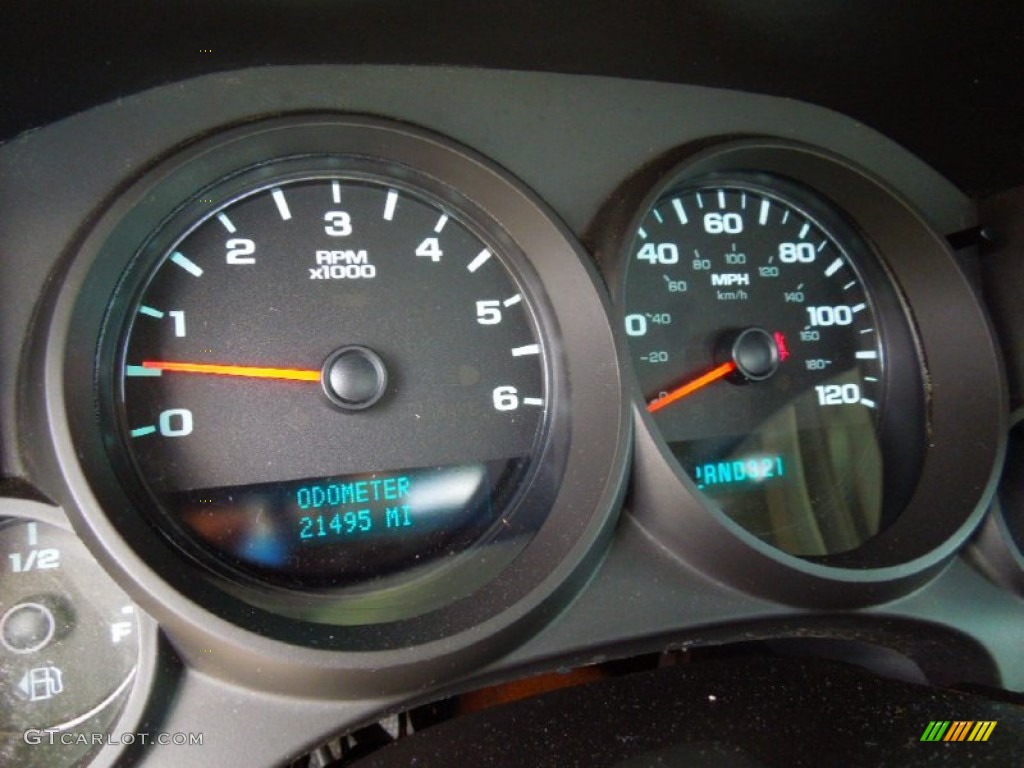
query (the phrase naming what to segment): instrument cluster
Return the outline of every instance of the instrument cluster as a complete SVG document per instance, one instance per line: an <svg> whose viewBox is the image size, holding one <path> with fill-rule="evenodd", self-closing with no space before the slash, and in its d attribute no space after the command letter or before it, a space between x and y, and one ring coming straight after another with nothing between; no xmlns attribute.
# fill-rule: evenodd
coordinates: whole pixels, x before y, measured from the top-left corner
<svg viewBox="0 0 1024 768"><path fill-rule="evenodd" d="M974 537L994 498L1009 429L1002 356L970 270L974 204L909 153L840 115L770 97L596 78L504 72L278 67L194 79L72 117L0 147L0 253L31 265L9 290L21 296L2 341L18 368L18 385L0 394L6 468L59 507L2 500L0 622L9 732L26 727L64 731L101 715L100 729L135 728L157 663L151 636L159 626L185 668L213 689L253 691L239 706L268 714L298 698L325 709L290 737L295 747L391 707L551 663L583 663L619 649L717 641L791 635L809 615L823 636L888 643L911 655L911 625L971 640L999 672L983 683L1021 687L1019 650L998 627L974 624L957 599L970 591L1019 629L1019 488L1007 483L999 500L1008 524ZM542 83L548 110L573 94L572 131L541 125L527 106L503 106L504 123L482 118ZM277 94L308 81L326 84L278 108L253 111L237 88ZM184 727L198 722L203 708L187 695L149 718ZM65 695L66 667L87 656L101 673ZM55 184L69 161L90 153L95 162L82 185ZM50 755L49 764L115 760L118 749ZM448 110L424 109L423 79L447 88ZM1000 577L985 577L964 554L998 552ZM236 738L274 740L251 726ZM148 130L125 134L125 114ZM349 90L326 87L344 70ZM697 117L712 96L722 111Z"/></svg>

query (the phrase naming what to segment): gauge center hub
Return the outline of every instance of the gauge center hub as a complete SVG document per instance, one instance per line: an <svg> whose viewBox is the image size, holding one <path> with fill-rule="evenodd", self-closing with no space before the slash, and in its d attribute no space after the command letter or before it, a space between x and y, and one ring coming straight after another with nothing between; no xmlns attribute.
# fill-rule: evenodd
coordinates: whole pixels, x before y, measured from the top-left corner
<svg viewBox="0 0 1024 768"><path fill-rule="evenodd" d="M321 379L324 392L330 401L340 409L353 411L366 409L378 402L386 390L388 381L388 371L381 357L375 352L367 347L359 345L348 345L332 352L323 364Z"/></svg>
<svg viewBox="0 0 1024 768"><path fill-rule="evenodd" d="M55 632L55 621L52 612L44 605L34 602L25 602L12 607L0 620L0 640L5 648L16 654L27 654L40 650L48 644Z"/></svg>
<svg viewBox="0 0 1024 768"><path fill-rule="evenodd" d="M757 327L752 327L744 330L737 336L731 347L731 355L739 373L748 381L760 381L771 377L778 369L780 361L780 353L775 338L765 330Z"/></svg>

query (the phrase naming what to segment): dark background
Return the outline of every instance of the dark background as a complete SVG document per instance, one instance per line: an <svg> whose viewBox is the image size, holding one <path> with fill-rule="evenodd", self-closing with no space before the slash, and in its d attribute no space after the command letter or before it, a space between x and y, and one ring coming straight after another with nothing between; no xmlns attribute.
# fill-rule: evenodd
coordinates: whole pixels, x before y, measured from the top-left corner
<svg viewBox="0 0 1024 768"><path fill-rule="evenodd" d="M1024 2L887 2L836 0L613 2L609 0L338 0L231 0L48 2L4 2L0 32L0 140L98 104L150 87L210 72L260 65L334 63L439 64L597 74L731 88L802 99L849 114L901 143L973 195L981 195L1024 183Z"/></svg>

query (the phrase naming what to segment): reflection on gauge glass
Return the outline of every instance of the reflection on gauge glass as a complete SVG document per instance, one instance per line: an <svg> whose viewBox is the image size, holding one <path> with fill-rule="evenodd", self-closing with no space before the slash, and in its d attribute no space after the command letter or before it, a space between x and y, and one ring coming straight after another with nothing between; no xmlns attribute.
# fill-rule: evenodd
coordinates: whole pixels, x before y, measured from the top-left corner
<svg viewBox="0 0 1024 768"><path fill-rule="evenodd" d="M139 647L135 609L127 596L104 573L80 541L71 532L40 522L8 521L0 524L0 668L4 684L0 689L0 764L24 766L78 766L104 745L94 739L78 739L79 734L103 734L113 726L128 697L136 673ZM29 729L55 732L56 739L42 734L40 743L27 743L22 734ZM73 734L76 738L60 738L58 734Z"/></svg>
<svg viewBox="0 0 1024 768"><path fill-rule="evenodd" d="M539 527L557 485L557 455L529 504L522 501L537 472L550 421L549 352L542 329L544 310L524 259L485 214L414 173L376 161L286 161L229 179L207 191L155 235L130 270L110 321L122 344L109 359L114 372L109 416L126 476L158 504L158 523L188 552L235 581L278 589L363 594L421 578L480 544L493 548L488 562L497 568ZM426 598L374 616L396 618L432 607ZM434 603L450 601L475 584L467 579L435 596ZM370 619L320 614L313 620L346 623Z"/></svg>
<svg viewBox="0 0 1024 768"><path fill-rule="evenodd" d="M921 380L894 379L886 367L890 354L915 355L908 324L890 281L864 240L837 214L803 188L778 178L731 173L674 185L643 214L624 260L621 296L625 330L634 367L653 420L681 468L723 512L753 535L793 555L822 556L854 549L882 530L904 508L915 486L923 443Z"/></svg>

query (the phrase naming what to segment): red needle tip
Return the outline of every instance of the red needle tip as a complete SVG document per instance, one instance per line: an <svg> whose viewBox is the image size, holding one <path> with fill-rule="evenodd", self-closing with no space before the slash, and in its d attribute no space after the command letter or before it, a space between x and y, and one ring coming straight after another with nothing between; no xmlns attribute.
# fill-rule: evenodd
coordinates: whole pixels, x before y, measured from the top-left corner
<svg viewBox="0 0 1024 768"><path fill-rule="evenodd" d="M653 413L695 392L735 371L737 367L735 361L728 361L706 373L668 392L665 396L654 399L647 404L648 412Z"/></svg>
<svg viewBox="0 0 1024 768"><path fill-rule="evenodd" d="M164 361L143 361L141 365L145 368L171 372L188 373L271 379L305 381L319 381L321 376L320 371L314 370L231 365Z"/></svg>
<svg viewBox="0 0 1024 768"><path fill-rule="evenodd" d="M779 363L784 362L790 355L785 337L783 333L777 330L773 335L778 353Z"/></svg>

